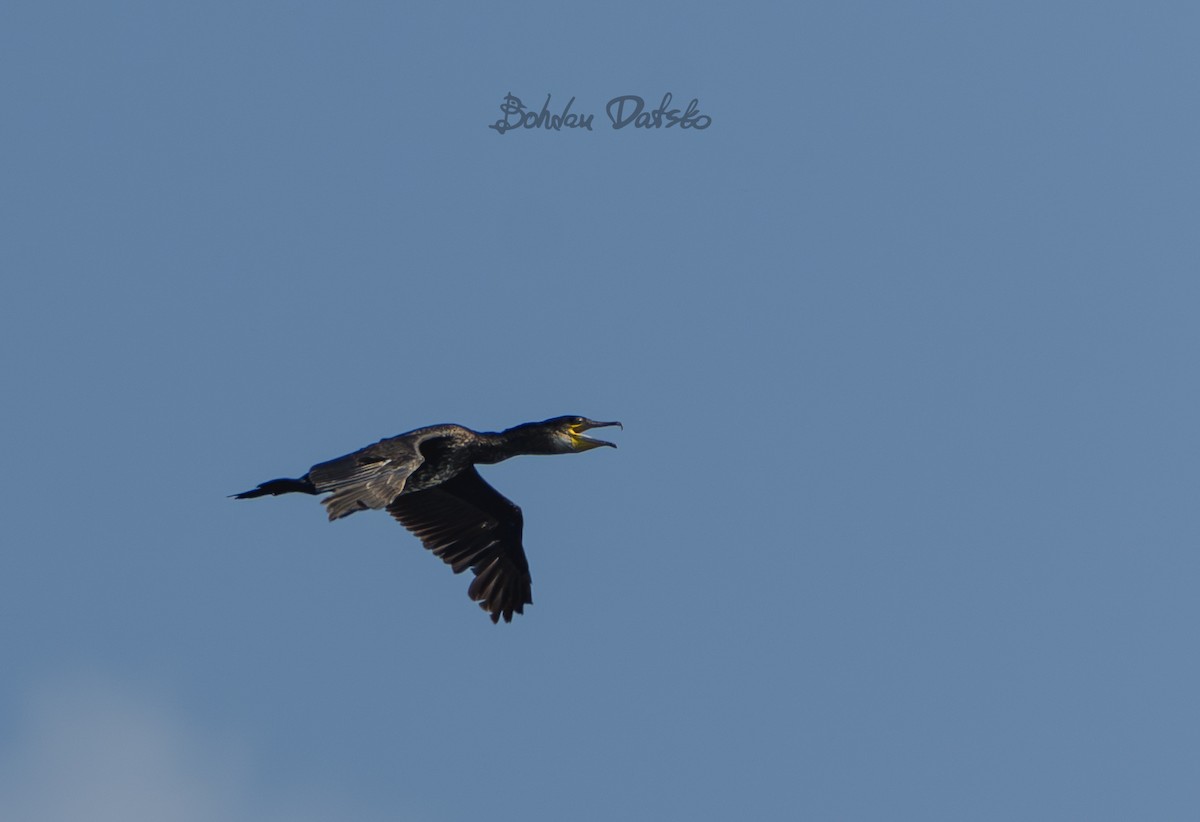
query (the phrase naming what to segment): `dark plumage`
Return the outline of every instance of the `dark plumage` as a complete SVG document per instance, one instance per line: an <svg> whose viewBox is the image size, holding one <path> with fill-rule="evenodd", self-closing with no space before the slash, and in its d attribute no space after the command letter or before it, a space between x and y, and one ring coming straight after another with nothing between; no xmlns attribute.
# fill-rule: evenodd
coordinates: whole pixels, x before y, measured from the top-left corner
<svg viewBox="0 0 1200 822"><path fill-rule="evenodd" d="M469 568L476 574L467 594L497 621L502 617L507 622L527 604L532 604L530 574L522 543L523 519L521 509L486 483L473 466L496 463L517 455L572 453L615 444L584 436L585 431L599 427L622 425L618 422L596 422L576 415L516 426L499 433L476 432L457 424L435 425L385 439L353 453L313 466L303 477L270 480L234 497L241 499L298 492L309 494L330 493L322 502L331 521L365 509L385 509L457 574Z"/></svg>

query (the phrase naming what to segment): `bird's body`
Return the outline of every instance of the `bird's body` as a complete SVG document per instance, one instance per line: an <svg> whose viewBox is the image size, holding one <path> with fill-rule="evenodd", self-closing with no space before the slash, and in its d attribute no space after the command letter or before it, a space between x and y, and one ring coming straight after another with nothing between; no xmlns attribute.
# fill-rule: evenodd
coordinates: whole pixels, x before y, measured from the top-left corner
<svg viewBox="0 0 1200 822"><path fill-rule="evenodd" d="M506 622L531 602L531 579L522 544L523 517L520 509L485 482L473 466L494 463L519 455L570 453L613 444L584 436L584 430L621 423L599 423L573 415L517 426L498 433L477 432L455 424L429 426L386 439L342 457L315 465L302 477L272 480L235 496L240 499L288 493L329 494L323 501L331 521L365 509L385 509L458 573L469 567L476 574L468 592L497 622L502 616Z"/></svg>

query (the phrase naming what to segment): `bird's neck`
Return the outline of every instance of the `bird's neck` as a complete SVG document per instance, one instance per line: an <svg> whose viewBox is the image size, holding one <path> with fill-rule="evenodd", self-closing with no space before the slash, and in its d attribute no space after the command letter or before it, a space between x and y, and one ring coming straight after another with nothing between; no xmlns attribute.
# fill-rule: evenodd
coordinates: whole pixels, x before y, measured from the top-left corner
<svg viewBox="0 0 1200 822"><path fill-rule="evenodd" d="M480 432L471 447L472 462L479 464L495 464L517 454L506 448L502 435L492 432Z"/></svg>
<svg viewBox="0 0 1200 822"><path fill-rule="evenodd" d="M526 455L542 455L558 453L547 440L544 433L539 429L529 425L521 425L499 432L479 433L473 448L473 461L478 464L493 464L515 456Z"/></svg>

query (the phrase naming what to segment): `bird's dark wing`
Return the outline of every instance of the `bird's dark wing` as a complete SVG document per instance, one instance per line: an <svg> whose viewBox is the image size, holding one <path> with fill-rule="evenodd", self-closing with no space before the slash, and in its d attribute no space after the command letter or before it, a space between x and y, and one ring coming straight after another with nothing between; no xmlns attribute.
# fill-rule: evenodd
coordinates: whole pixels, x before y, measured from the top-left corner
<svg viewBox="0 0 1200 822"><path fill-rule="evenodd" d="M326 507L330 521L361 510L383 508L403 491L408 478L424 461L419 447L422 438L410 434L384 440L348 455L313 466L304 478L313 485L318 493L333 492L321 503Z"/></svg>
<svg viewBox="0 0 1200 822"><path fill-rule="evenodd" d="M485 482L473 466L436 487L397 496L386 509L431 551L449 565L456 574L470 568L475 575L467 594L490 614L493 622L502 618L509 623L514 613L523 613L523 605L532 603L529 567L522 547L523 517L520 509Z"/></svg>

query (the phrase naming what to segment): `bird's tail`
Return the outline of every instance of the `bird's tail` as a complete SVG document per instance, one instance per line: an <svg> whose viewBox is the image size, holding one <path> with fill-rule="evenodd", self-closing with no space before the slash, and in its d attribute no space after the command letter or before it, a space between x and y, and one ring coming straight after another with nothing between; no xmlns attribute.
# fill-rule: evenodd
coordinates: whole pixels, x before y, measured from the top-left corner
<svg viewBox="0 0 1200 822"><path fill-rule="evenodd" d="M314 495L319 493L317 489L306 476L298 479L288 478L275 479L259 484L256 488L232 496L237 499L246 499L269 495L278 495L296 492Z"/></svg>

